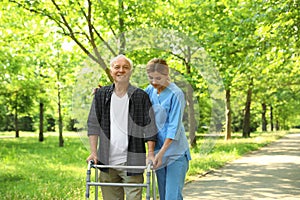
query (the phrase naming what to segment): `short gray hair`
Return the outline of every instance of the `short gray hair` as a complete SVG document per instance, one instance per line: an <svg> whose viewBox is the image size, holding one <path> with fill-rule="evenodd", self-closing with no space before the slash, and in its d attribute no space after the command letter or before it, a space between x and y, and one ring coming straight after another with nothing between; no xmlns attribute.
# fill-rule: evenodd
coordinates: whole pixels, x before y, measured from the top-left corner
<svg viewBox="0 0 300 200"><path fill-rule="evenodd" d="M114 63L115 63L117 59L122 58L126 59L129 63L130 65L131 71L133 68L133 64L132 60L128 58L124 55L123 54L119 54L119 55L111 59L110 63L110 67L112 67Z"/></svg>

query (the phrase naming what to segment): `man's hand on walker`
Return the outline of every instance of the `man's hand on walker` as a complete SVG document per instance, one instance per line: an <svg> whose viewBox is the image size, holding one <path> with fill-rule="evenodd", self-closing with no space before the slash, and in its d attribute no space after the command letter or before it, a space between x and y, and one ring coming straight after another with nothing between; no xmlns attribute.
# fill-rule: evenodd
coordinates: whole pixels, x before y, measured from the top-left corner
<svg viewBox="0 0 300 200"><path fill-rule="evenodd" d="M97 164L98 160L97 156L95 154L91 154L86 160L87 164L90 160L93 160L94 164Z"/></svg>

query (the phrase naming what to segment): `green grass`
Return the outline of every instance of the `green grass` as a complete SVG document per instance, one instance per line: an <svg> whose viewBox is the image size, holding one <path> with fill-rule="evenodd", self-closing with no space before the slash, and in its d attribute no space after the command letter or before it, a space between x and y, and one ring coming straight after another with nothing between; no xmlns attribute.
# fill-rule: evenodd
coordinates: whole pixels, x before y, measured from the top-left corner
<svg viewBox="0 0 300 200"><path fill-rule="evenodd" d="M0 181L1 185L0 190L0 197L7 200L16 199L26 199L30 200L39 199L66 199L77 200L85 199L85 182L87 165L85 161L89 153L87 149L78 136L65 133L64 139L65 143L65 147L58 147L58 138L57 134L45 134L45 142L38 142L38 135L30 133L20 133L20 138L14 138L14 132L7 133L1 132L0 137ZM187 177L187 181L191 181L207 171L223 166L227 162L234 160L248 152L258 149L286 134L286 132L267 132L263 133L252 133L252 137L247 139L241 138L236 135L229 141L225 141L221 138L212 139L207 137L199 139L197 148L192 149L192 159ZM93 189L91 189L91 200L94 196ZM5 137L9 135L13 137Z"/></svg>
<svg viewBox="0 0 300 200"><path fill-rule="evenodd" d="M42 143L38 142L38 137L21 137L19 138L12 138L0 139L1 150L0 151L0 183L1 181L0 193L1 199L53 199L84 199L85 189L85 182L86 166L85 159L88 155L88 151L81 142L80 137L65 137L65 148L58 147L58 136L47 136Z"/></svg>

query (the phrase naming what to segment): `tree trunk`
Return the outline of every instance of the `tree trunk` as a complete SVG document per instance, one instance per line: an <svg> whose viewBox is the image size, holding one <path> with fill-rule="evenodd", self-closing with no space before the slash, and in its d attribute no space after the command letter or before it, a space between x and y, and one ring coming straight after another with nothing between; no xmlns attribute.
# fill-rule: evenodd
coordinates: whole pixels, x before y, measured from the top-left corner
<svg viewBox="0 0 300 200"><path fill-rule="evenodd" d="M59 124L58 122L59 128L59 146L62 147L64 146L63 133L63 124L62 120L61 105L60 88L58 88L58 110L59 118L58 120Z"/></svg>
<svg viewBox="0 0 300 200"><path fill-rule="evenodd" d="M15 133L15 137L18 138L19 138L19 132L18 117L18 107L16 102L15 112L14 119ZM16 101L17 103L17 100Z"/></svg>
<svg viewBox="0 0 300 200"><path fill-rule="evenodd" d="M194 106L193 95L193 89L190 84L188 84L187 89L187 97L188 109L189 127L189 138L191 147L195 147L197 146L196 135L196 123ZM187 53L185 56L185 60L184 60L186 68L186 72L187 74L191 74L191 68L190 64L191 58L191 52L189 46L187 52Z"/></svg>
<svg viewBox="0 0 300 200"><path fill-rule="evenodd" d="M245 107L245 111L243 123L243 137L246 138L250 137L250 116L251 106L252 90L252 81L251 79L247 93L246 103Z"/></svg>
<svg viewBox="0 0 300 200"><path fill-rule="evenodd" d="M274 107L270 106L270 127L272 132L274 129L273 116L273 108Z"/></svg>
<svg viewBox="0 0 300 200"><path fill-rule="evenodd" d="M118 0L119 10L119 26L120 30L119 43L120 44L119 49L119 54L124 54L125 50L126 43L125 36L125 26L123 17L124 15L123 16L124 11L124 7L123 0Z"/></svg>
<svg viewBox="0 0 300 200"><path fill-rule="evenodd" d="M191 146L191 147L195 147L197 143L196 140L196 133L195 135L196 129L195 111L194 109L193 92L192 86L188 85L187 92L187 103L188 109L189 127L189 138Z"/></svg>
<svg viewBox="0 0 300 200"><path fill-rule="evenodd" d="M276 121L275 127L276 131L279 131L280 129L280 127L278 119Z"/></svg>
<svg viewBox="0 0 300 200"><path fill-rule="evenodd" d="M61 105L61 87L58 83L57 90L58 106L58 117L59 139L59 147L63 147L64 146L63 133L63 127ZM56 75L57 75L57 80L59 83L60 79L60 75L59 70Z"/></svg>
<svg viewBox="0 0 300 200"><path fill-rule="evenodd" d="M266 115L267 105L264 103L262 103L262 131L267 131L267 122Z"/></svg>
<svg viewBox="0 0 300 200"><path fill-rule="evenodd" d="M44 141L43 129L44 127L44 105L41 101L39 105L40 110L39 117L39 140L40 142Z"/></svg>
<svg viewBox="0 0 300 200"><path fill-rule="evenodd" d="M232 133L231 124L231 120L232 122L231 115L231 102L230 104L231 93L230 89L228 89L224 92L226 92L226 112L225 110L226 114L226 127L225 140L227 140L231 139L231 131Z"/></svg>

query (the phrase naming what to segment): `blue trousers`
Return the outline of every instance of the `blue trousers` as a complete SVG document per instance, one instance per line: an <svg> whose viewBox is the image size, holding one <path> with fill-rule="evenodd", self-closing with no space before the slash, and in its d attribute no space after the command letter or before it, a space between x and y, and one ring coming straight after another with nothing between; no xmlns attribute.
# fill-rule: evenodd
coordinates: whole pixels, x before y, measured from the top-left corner
<svg viewBox="0 0 300 200"><path fill-rule="evenodd" d="M189 162L186 155L183 155L177 159L167 163L169 163L168 165L157 170L156 171L160 200L183 200L182 192L185 181L185 177L189 167Z"/></svg>

